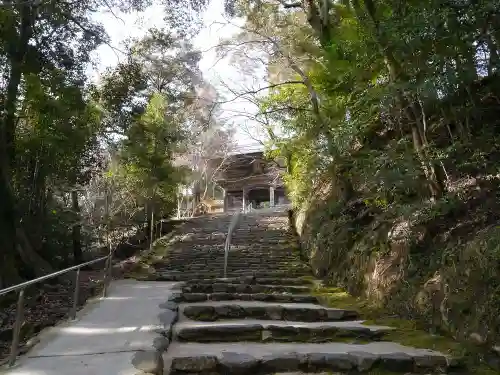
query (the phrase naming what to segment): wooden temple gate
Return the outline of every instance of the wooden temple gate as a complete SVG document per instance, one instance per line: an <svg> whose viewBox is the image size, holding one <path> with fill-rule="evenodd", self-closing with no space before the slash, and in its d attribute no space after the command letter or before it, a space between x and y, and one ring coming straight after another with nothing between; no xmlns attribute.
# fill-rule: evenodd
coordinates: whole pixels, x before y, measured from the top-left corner
<svg viewBox="0 0 500 375"><path fill-rule="evenodd" d="M266 160L262 152L247 153L232 155L223 159L217 159L212 162L219 166L219 171L215 177L216 183L223 189L224 195L223 200L224 208L224 212L242 208L246 209L251 204L253 208L257 208L267 206L274 206L278 204L288 203L283 183L282 176L286 169L285 163L283 159L270 160Z"/></svg>

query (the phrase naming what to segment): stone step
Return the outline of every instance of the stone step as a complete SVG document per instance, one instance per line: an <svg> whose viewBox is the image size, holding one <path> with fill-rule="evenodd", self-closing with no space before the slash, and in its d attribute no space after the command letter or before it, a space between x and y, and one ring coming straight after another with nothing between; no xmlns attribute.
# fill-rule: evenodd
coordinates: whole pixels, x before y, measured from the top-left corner
<svg viewBox="0 0 500 375"><path fill-rule="evenodd" d="M323 307L322 305L303 303L287 303L248 301L208 301L188 304L179 304L179 310L182 315L189 319L200 321L212 321L228 319L235 319L250 318L266 320L283 320L309 322L316 322L354 320L359 315L356 311Z"/></svg>
<svg viewBox="0 0 500 375"><path fill-rule="evenodd" d="M239 246L244 247L248 249L266 249L270 250L275 247L290 248L290 240L280 240L282 241L277 240L267 239L256 239L258 235L253 238L231 239L231 250L233 250L233 246Z"/></svg>
<svg viewBox="0 0 500 375"><path fill-rule="evenodd" d="M295 270L290 270L273 272L275 271L252 271L244 272L244 270L228 272L228 277L249 276L260 278L280 278L290 277L298 279L305 277L310 277L312 273L308 270Z"/></svg>
<svg viewBox="0 0 500 375"><path fill-rule="evenodd" d="M236 264L242 264L246 265L250 263L251 264L265 265L271 262L274 264L303 264L300 260L298 256L274 257L276 258L269 257L265 255L261 255L257 257L235 256L229 256L227 261ZM207 264L205 263L219 264L224 265L224 253L219 254L214 254L209 257L196 256L192 256L186 257L182 256L172 257L171 259L172 263L185 264L186 262L191 263Z"/></svg>
<svg viewBox="0 0 500 375"><path fill-rule="evenodd" d="M312 287L303 285L276 285L254 284L228 283L208 283L208 282L197 284L191 284L189 280L186 285L182 289L184 293L243 293L247 294L264 293L288 293L293 294L308 293Z"/></svg>
<svg viewBox="0 0 500 375"><path fill-rule="evenodd" d="M189 281L194 277L200 276L207 278L219 278L223 275L223 271L215 273L203 273L201 276L198 271L197 273L175 272L155 272L157 273L147 275L141 278L142 280L155 281L183 282ZM124 276L127 277L127 275Z"/></svg>
<svg viewBox="0 0 500 375"><path fill-rule="evenodd" d="M299 260L290 258L278 259L267 258L263 256L257 259L244 259L229 258L227 263L236 266L246 266L250 265L265 266L274 265L272 266L284 265L291 266L306 265ZM171 266L205 265L222 266L224 265L224 256L222 253L220 256L207 259L194 257L191 259L162 259L165 263Z"/></svg>
<svg viewBox="0 0 500 375"><path fill-rule="evenodd" d="M172 271L167 271L157 270L157 280L163 279L166 281L183 281L188 282L192 280L197 277L202 277L203 279L216 281L223 278L223 271L222 269L218 271L210 271L206 272L198 271L194 272L180 271L170 270ZM229 278L244 277L265 277L270 276L274 277L277 275L275 273L263 272L257 272L230 271L228 269L228 274ZM309 276L309 274L300 274L295 277L300 277Z"/></svg>
<svg viewBox="0 0 500 375"><path fill-rule="evenodd" d="M180 302L190 302L215 301L230 301L234 300L253 301L278 302L295 303L318 303L317 297L307 294L270 293L231 293L220 292L216 293L183 293L182 298Z"/></svg>
<svg viewBox="0 0 500 375"><path fill-rule="evenodd" d="M261 251L254 249L247 251L243 249L235 249L231 248L229 255L229 259L233 259L257 261L261 262L265 259L277 260L282 261L287 261L293 259L297 259L299 255L295 252L273 251L268 248L264 251ZM201 260L208 260L218 256L219 259L225 255L223 247L213 250L201 249L184 249L177 251L171 251L168 256L174 261L183 261L200 259Z"/></svg>
<svg viewBox="0 0 500 375"><path fill-rule="evenodd" d="M266 270L272 272L287 272L285 271L298 272L300 271L305 272L310 272L310 268L303 266L271 265L273 264L265 265L254 265L250 264L244 265L240 265L228 264L228 270L245 270L264 271ZM223 265L217 266L209 263L207 264L188 264L184 266L172 266L172 265L160 268L165 271L172 270L186 271L201 270L205 269L209 272L215 270L219 270L224 268Z"/></svg>
<svg viewBox="0 0 500 375"><path fill-rule="evenodd" d="M220 279L215 280L216 284L236 284L259 285L257 284L266 285L274 285L278 286L282 285L293 286L310 286L314 285L314 281L309 278L287 278L265 277L239 276L241 277L218 278ZM213 284L215 281L212 279L194 278L186 284L189 285L198 285Z"/></svg>
<svg viewBox="0 0 500 375"><path fill-rule="evenodd" d="M353 371L343 372L337 372L333 373L330 371L326 371L316 372L318 371L310 372L297 371L289 372L274 372L273 370L272 375L333 375L352 375ZM437 369L438 372L427 370L425 371L425 375L443 375L443 372L439 369ZM366 373L364 374L371 375L382 375L379 369L372 372ZM405 372L404 375L422 375L421 370L423 369L419 369L420 373L410 372ZM394 371L388 372L382 371L383 374L388 375L394 374ZM356 371L355 373L360 374Z"/></svg>
<svg viewBox="0 0 500 375"><path fill-rule="evenodd" d="M283 246L290 244L290 240L286 239L281 239L275 238L277 239L267 238L258 238L261 237L259 234L252 236L248 236L244 238L233 237L231 241L231 245L236 245L234 246L242 245L254 247L264 246L268 248L280 245Z"/></svg>
<svg viewBox="0 0 500 375"><path fill-rule="evenodd" d="M304 267L302 268L273 267L252 266L242 267L236 267L228 265L227 270L233 272L240 271L246 274L252 274L249 272L257 272L262 275L265 272L272 274L279 272L284 273L282 274L288 273L289 276L293 275L296 277L310 274L310 270ZM157 264L157 270L164 272L170 272L174 271L179 272L190 272L199 271L211 273L212 272L218 272L224 269L224 267L216 267L208 265L197 265L182 267L159 267Z"/></svg>
<svg viewBox="0 0 500 375"><path fill-rule="evenodd" d="M323 371L349 373L367 372L371 370L388 371L405 374L413 372L444 371L451 367L456 367L460 362L441 353L424 349L417 349L390 342L376 342L365 344L327 343L245 343L173 343L164 356L165 368L171 375L190 374L272 374L289 371L302 371L308 373Z"/></svg>
<svg viewBox="0 0 500 375"><path fill-rule="evenodd" d="M173 271L163 272L160 270L150 277L150 280L159 281L184 281L188 282L194 279L199 278L216 281L218 279L222 278L223 274L223 269L217 272L185 272L181 271L177 272ZM282 272L278 273L274 272L254 272L232 271L228 273L229 278L250 277L264 278L275 279L281 275L290 276L290 272ZM309 273L298 273L296 277L309 276Z"/></svg>
<svg viewBox="0 0 500 375"><path fill-rule="evenodd" d="M348 339L369 341L381 339L383 335L392 328L389 327L361 325L362 321L340 322L309 322L275 321L246 319L237 320L210 322L185 321L179 322L174 326L173 338L181 342L234 342L239 341L262 342L327 342L344 341Z"/></svg>
<svg viewBox="0 0 500 375"><path fill-rule="evenodd" d="M300 267L291 267L283 265L281 266L274 266L270 265L266 266L256 265L240 265L240 266L228 264L227 269L233 271L245 271L245 273L254 272L276 274L278 273L285 274L289 272L288 277L290 277L299 273L311 273L310 268L304 266ZM191 272L201 270L199 271L211 272L223 270L224 266L217 266L209 264L192 264L184 266L163 265L158 263L155 264L157 270L165 272L173 271L182 272Z"/></svg>
<svg viewBox="0 0 500 375"><path fill-rule="evenodd" d="M283 262L296 261L299 259L299 255L295 253L285 254L272 253L268 251L260 253L253 252L246 254L239 251L241 250L231 250L231 252L228 259L237 262L249 261L260 264L268 260L270 261ZM199 250L187 249L177 252L172 252L165 258L175 262L206 261L223 260L225 255L223 249L217 251L207 252ZM193 251L193 253L188 253L188 251Z"/></svg>
<svg viewBox="0 0 500 375"><path fill-rule="evenodd" d="M262 244L256 245L249 241L248 243L240 244L231 243L230 253L242 253L250 257L256 251L259 255L263 255L267 254L276 256L287 255L294 255L298 253L298 250L293 248L291 245L276 245ZM192 250L201 253L219 253L225 251L225 239L219 239L217 243L208 245L207 242L200 241L199 243L177 243L181 246L179 247L172 248L172 252L180 253L190 250L186 245L196 246Z"/></svg>
<svg viewBox="0 0 500 375"><path fill-rule="evenodd" d="M211 237L209 234L192 236L192 235L187 234L188 237L183 238L176 242L176 246L189 245L193 246L194 245L198 245L202 247L213 246L224 246L225 240L225 236L221 236Z"/></svg>
<svg viewBox="0 0 500 375"><path fill-rule="evenodd" d="M285 236L282 231L274 231L270 232L269 230L264 228L260 229L255 229L251 230L245 229L240 228L233 231L233 239L245 239L252 238L262 242L262 240L272 240L281 242L285 242L290 240L289 236Z"/></svg>
<svg viewBox="0 0 500 375"><path fill-rule="evenodd" d="M290 277L297 278L310 275L311 273L310 269L305 267L298 268L276 267L249 266L245 267L235 267L228 265L227 271L235 273L240 272L246 275L250 275L257 273L260 275L276 275L277 273L286 274ZM209 265L197 265L182 267L177 267L163 266L156 263L155 267L158 272L169 273L177 273L184 272L189 273L198 272L209 273L220 272L224 270L224 266L217 267Z"/></svg>
<svg viewBox="0 0 500 375"><path fill-rule="evenodd" d="M268 261L276 263L287 263L300 262L298 255L280 256L272 257L264 254L257 257L251 256L253 257L236 255L229 254L228 260L237 263L248 262L256 264L264 264L268 262ZM199 254L198 256L194 255L180 255L173 257L171 257L171 261L176 263L193 262L221 262L223 265L224 257L224 253L222 252L218 254L203 255Z"/></svg>
<svg viewBox="0 0 500 375"><path fill-rule="evenodd" d="M236 249L232 247L229 254L229 259L239 259L240 261L249 260L257 261L265 259L282 260L298 259L299 254L295 251L286 252L282 250L278 251L274 251L268 248L261 249L249 248L244 248ZM168 256L173 260L180 260L185 261L191 259L203 259L201 260L211 259L215 256L220 258L224 256L225 254L223 247L216 249L212 249L192 248L180 249L177 251L171 251Z"/></svg>

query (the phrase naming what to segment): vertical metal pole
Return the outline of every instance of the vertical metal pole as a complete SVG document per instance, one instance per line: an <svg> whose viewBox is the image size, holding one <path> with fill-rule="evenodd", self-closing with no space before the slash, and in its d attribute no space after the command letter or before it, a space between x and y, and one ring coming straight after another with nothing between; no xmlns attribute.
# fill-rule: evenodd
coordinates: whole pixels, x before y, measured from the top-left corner
<svg viewBox="0 0 500 375"><path fill-rule="evenodd" d="M242 193L242 210L245 214L246 210L246 190L247 189L243 188Z"/></svg>
<svg viewBox="0 0 500 375"><path fill-rule="evenodd" d="M109 230L110 232L110 221L109 208L110 200L109 193L110 193L108 184L106 184L105 199L105 206L106 228L106 241L108 249L108 257L105 264L104 271L103 298L107 296L107 291L110 280L111 256L111 244Z"/></svg>
<svg viewBox="0 0 500 375"><path fill-rule="evenodd" d="M228 210L228 198L227 194L226 189L222 189L223 193L223 211L225 214Z"/></svg>
<svg viewBox="0 0 500 375"><path fill-rule="evenodd" d="M154 238L153 240L154 232L154 209L153 207L151 211L150 228L150 244L149 249L151 250L153 246L153 244Z"/></svg>
<svg viewBox="0 0 500 375"><path fill-rule="evenodd" d="M112 263L113 257L111 245L109 249L108 263L108 267L107 271L108 273L107 277L107 281L108 287L112 280Z"/></svg>
<svg viewBox="0 0 500 375"><path fill-rule="evenodd" d="M181 186L179 186L177 194L178 194L177 199L177 216L176 214L177 219L180 219L181 215L181 205L182 201L181 199L183 192L183 190Z"/></svg>
<svg viewBox="0 0 500 375"><path fill-rule="evenodd" d="M108 264L110 260L108 255L108 257L105 263L104 269L103 292L102 297L105 298L107 294L108 276Z"/></svg>
<svg viewBox="0 0 500 375"><path fill-rule="evenodd" d="M105 264L105 270L104 268L105 275L104 280L103 297L107 297L108 288L112 280L112 261L113 255L111 242L109 238L109 232L107 237L108 249L108 257Z"/></svg>
<svg viewBox="0 0 500 375"><path fill-rule="evenodd" d="M17 357L19 344L20 340L20 333L22 325L24 318L24 288L19 291L18 302L17 300L16 320L14 325L13 334L13 338L10 355L8 363L11 368L14 365Z"/></svg>
<svg viewBox="0 0 500 375"><path fill-rule="evenodd" d="M79 267L76 271L75 282L73 299L73 303L70 316L72 320L76 319L76 315L79 297L79 287L80 273L80 269Z"/></svg>

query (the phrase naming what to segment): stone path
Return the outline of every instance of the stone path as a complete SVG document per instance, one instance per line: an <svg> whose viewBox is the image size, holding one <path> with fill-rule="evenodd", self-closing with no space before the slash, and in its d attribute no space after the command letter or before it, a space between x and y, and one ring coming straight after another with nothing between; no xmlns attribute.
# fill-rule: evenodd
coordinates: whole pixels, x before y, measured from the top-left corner
<svg viewBox="0 0 500 375"><path fill-rule="evenodd" d="M363 373L375 375L390 373L412 374L416 373L435 374L455 371L459 361L434 351L412 348L383 340L390 327L364 325L356 311L322 306L311 292L313 284L309 268L301 262L291 245L286 211L244 214L235 235L229 259L229 277L222 280L224 252L223 246L230 216L222 215L193 220L184 227L185 232L166 257L156 264L156 281L119 281L112 284L109 297L88 306L80 312L78 320L57 327L42 335L40 343L12 369L5 373L9 375L257 375L263 374L299 375L308 373L327 374L350 374ZM182 281L176 283L163 280Z"/></svg>
<svg viewBox="0 0 500 375"><path fill-rule="evenodd" d="M238 277L248 275L267 277L292 277L310 274L309 269L299 262L297 257L288 247L288 241L286 234L288 227L288 221L287 212L282 209L279 211L267 211L263 213L252 213L243 215L237 228L234 233L228 267L228 277ZM183 234L171 249L164 260L155 264L156 272L156 280L181 281L203 278L223 277L224 255L224 245L228 227L232 217L228 215L221 214L207 217L202 217L193 219L183 227ZM267 251L271 247L278 251L270 253Z"/></svg>
<svg viewBox="0 0 500 375"><path fill-rule="evenodd" d="M184 278L180 293L173 294L166 306L178 315L169 336L172 342L164 355L164 373L172 375L261 374L289 374L320 373L325 370L327 374L368 373L375 371L391 371L404 374L417 373L442 373L457 365L457 361L438 352L407 347L383 340L390 327L364 325L355 311L323 307L310 292L312 285L309 269L301 263L298 254L291 250L286 212L245 215L235 233L234 242L229 258L230 278L221 279L223 253L212 248L177 251L174 256L184 260L172 260L170 264L181 264L189 278L177 273L175 279ZM161 279L170 278L168 272L162 271Z"/></svg>
<svg viewBox="0 0 500 375"><path fill-rule="evenodd" d="M110 286L108 297L88 304L84 309L80 311L76 320L53 327L43 332L39 337L40 342L26 355L21 357L13 368L0 373L8 375L134 375L141 373L137 368L156 371L162 367L158 359L168 344L168 340L162 334L171 323L175 315L160 307L169 296L175 283L167 282L139 282L131 280L114 281Z"/></svg>

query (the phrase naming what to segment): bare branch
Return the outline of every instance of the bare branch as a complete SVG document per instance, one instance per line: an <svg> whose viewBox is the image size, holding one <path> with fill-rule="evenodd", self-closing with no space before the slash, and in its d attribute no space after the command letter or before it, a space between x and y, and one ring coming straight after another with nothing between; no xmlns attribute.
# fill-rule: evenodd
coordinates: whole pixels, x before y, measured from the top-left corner
<svg viewBox="0 0 500 375"><path fill-rule="evenodd" d="M289 81L285 82L274 84L251 91L248 91L237 95L233 98L229 100L220 102L216 103L218 104L225 104L233 101L246 95L249 95L256 94L262 91L285 85L294 84L304 84L304 82L302 81Z"/></svg>

